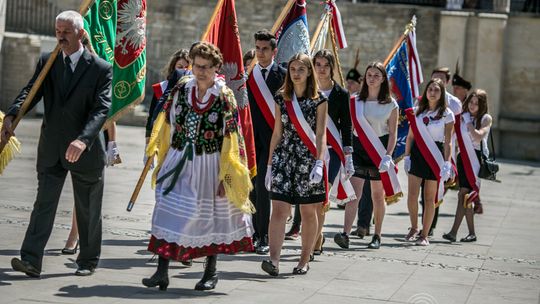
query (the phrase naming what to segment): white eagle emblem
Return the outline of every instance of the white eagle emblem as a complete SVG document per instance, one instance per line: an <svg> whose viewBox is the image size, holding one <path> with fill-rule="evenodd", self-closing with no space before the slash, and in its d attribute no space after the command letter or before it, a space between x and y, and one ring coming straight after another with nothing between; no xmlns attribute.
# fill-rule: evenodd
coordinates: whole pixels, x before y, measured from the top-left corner
<svg viewBox="0 0 540 304"><path fill-rule="evenodd" d="M146 26L144 12L143 10L143 16L139 16L142 10L142 1L126 1L118 11L117 24L120 30L117 32L116 47L121 47L121 53L125 55L129 52L127 48L128 44L132 49L137 50L144 47L146 42L145 31Z"/></svg>
<svg viewBox="0 0 540 304"><path fill-rule="evenodd" d="M239 108L245 108L248 104L248 98L246 85L246 78L244 74L239 76L238 70L237 63L233 62L225 62L222 67L222 72L225 77L226 84L233 92Z"/></svg>

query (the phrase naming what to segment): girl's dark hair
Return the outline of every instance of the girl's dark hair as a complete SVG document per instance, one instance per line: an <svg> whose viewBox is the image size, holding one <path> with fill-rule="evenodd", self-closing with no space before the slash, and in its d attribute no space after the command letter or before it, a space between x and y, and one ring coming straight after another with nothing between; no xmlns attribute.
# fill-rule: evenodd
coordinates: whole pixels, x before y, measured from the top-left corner
<svg viewBox="0 0 540 304"><path fill-rule="evenodd" d="M378 69L381 73L383 78L383 82L381 84L377 99L380 104L386 104L392 102L390 91L390 86L387 73L385 68L382 62L378 61L374 61L368 65L365 71L363 79L362 78L361 89L359 95L359 99L365 101L369 95L369 91L366 80L367 76L367 71L372 68Z"/></svg>
<svg viewBox="0 0 540 304"><path fill-rule="evenodd" d="M319 97L318 90L318 86L316 78L314 71L313 65L309 56L303 53L297 53L296 55L292 56L287 65L287 71L283 85L280 90L281 93L285 100L291 100L294 92L294 86L290 75L290 71L291 63L295 61L299 61L307 67L310 74L307 79L306 91L305 92L304 97L312 99L315 99Z"/></svg>
<svg viewBox="0 0 540 304"><path fill-rule="evenodd" d="M255 54L255 49L249 49L243 56L243 65L246 66L247 61L253 60L255 58L256 52Z"/></svg>
<svg viewBox="0 0 540 304"><path fill-rule="evenodd" d="M446 97L446 92L444 84L442 79L436 78L430 80L427 84L421 99L418 100L418 108L415 114L418 116L429 108L429 101L427 97L427 92L430 85L434 83L439 87L441 91L441 95L438 101L437 107L438 109L437 118L441 118L446 110L447 106Z"/></svg>
<svg viewBox="0 0 540 304"><path fill-rule="evenodd" d="M315 66L317 57L318 58L323 58L327 60L330 67L330 76L332 80L334 78L335 60L334 56L332 52L326 49L322 49L322 50L317 51L313 57L312 62L313 60L313 65Z"/></svg>
<svg viewBox="0 0 540 304"><path fill-rule="evenodd" d="M172 73L175 69L176 64L178 60L183 59L190 63L189 54L188 50L184 49L180 49L173 53L168 62L164 67L162 70L162 73L164 77L168 78Z"/></svg>
<svg viewBox="0 0 540 304"><path fill-rule="evenodd" d="M473 97L477 97L478 103L478 111L475 117L475 123L476 129L480 129L481 127L481 121L483 117L488 111L488 105L487 94L485 90L479 89L477 89L468 95L463 104L463 112L469 112L469 108L468 107L470 102Z"/></svg>

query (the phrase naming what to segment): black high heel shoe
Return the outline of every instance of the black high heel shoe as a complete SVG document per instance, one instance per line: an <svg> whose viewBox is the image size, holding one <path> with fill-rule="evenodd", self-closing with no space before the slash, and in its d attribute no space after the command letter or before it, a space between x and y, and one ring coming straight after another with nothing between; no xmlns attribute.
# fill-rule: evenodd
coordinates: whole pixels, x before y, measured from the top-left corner
<svg viewBox="0 0 540 304"><path fill-rule="evenodd" d="M64 247L61 251L62 254L67 255L73 255L77 253L79 244L79 240L78 239L74 248L70 248Z"/></svg>
<svg viewBox="0 0 540 304"><path fill-rule="evenodd" d="M310 268L308 263L305 266L301 268L299 267L295 267L292 272L293 274L302 275L306 275Z"/></svg>
<svg viewBox="0 0 540 304"><path fill-rule="evenodd" d="M324 234L322 237L322 241L320 247L320 249L316 249L313 251L313 255L321 255L323 252L323 246L325 242L325 237ZM310 261L312 261L311 258Z"/></svg>

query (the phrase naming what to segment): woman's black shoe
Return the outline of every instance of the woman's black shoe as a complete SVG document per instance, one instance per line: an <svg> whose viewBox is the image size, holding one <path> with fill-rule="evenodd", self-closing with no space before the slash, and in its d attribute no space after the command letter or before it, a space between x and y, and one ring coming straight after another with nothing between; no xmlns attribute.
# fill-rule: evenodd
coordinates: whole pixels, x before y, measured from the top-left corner
<svg viewBox="0 0 540 304"><path fill-rule="evenodd" d="M374 234L372 238L372 241L368 244L368 248L371 249L379 249L380 247L380 236L375 234Z"/></svg>
<svg viewBox="0 0 540 304"><path fill-rule="evenodd" d="M476 236L472 234L471 234L467 236L466 237L461 239L460 242L476 242L477 240Z"/></svg>
<svg viewBox="0 0 540 304"><path fill-rule="evenodd" d="M149 278L145 278L142 280L142 284L147 287L154 287L159 286L159 290L166 291L169 284L169 280L167 274L163 274L156 272L153 276Z"/></svg>
<svg viewBox="0 0 540 304"><path fill-rule="evenodd" d="M65 255L73 255L77 253L78 248L79 244L79 240L78 239L74 248L68 248L66 247L61 250L61 253Z"/></svg>
<svg viewBox="0 0 540 304"><path fill-rule="evenodd" d="M323 252L323 246L325 242L325 237L323 234L322 239L322 241L320 247L320 249L316 249L313 251L313 255L321 255Z"/></svg>
<svg viewBox="0 0 540 304"><path fill-rule="evenodd" d="M218 275L217 277L216 271L217 255L215 255L206 257L205 270L203 276L200 281L196 284L195 289L201 291L214 289L217 284L218 280Z"/></svg>
<svg viewBox="0 0 540 304"><path fill-rule="evenodd" d="M293 272L291 273L299 275L303 275L307 274L307 273L309 270L309 264L308 264L303 267L305 268L301 268L297 267L293 268Z"/></svg>
<svg viewBox="0 0 540 304"><path fill-rule="evenodd" d="M274 277L279 275L279 269L269 260L263 260L262 264L261 265L262 270L269 274L269 275L274 276Z"/></svg>
<svg viewBox="0 0 540 304"><path fill-rule="evenodd" d="M450 233L446 233L442 235L443 239L445 239L451 242L456 242L456 237L450 234Z"/></svg>
<svg viewBox="0 0 540 304"><path fill-rule="evenodd" d="M168 271L169 260L161 257L159 257L157 270L152 277L143 279L142 284L147 287L154 287L159 286L159 290L166 291L169 284Z"/></svg>

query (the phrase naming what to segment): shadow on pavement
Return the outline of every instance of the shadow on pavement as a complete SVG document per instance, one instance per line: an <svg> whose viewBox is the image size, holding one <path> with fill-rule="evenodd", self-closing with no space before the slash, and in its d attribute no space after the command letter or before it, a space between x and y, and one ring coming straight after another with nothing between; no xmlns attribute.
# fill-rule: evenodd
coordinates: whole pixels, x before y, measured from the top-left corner
<svg viewBox="0 0 540 304"><path fill-rule="evenodd" d="M161 299L202 298L217 296L223 296L228 294L216 292L205 292L195 291L191 289L179 288L170 288L165 291L160 291L156 288L137 287L121 285L99 285L87 287L80 287L77 285L69 285L59 289L59 293L56 293L55 296L70 298L89 298L93 297L114 298L147 299L152 299L156 298Z"/></svg>

